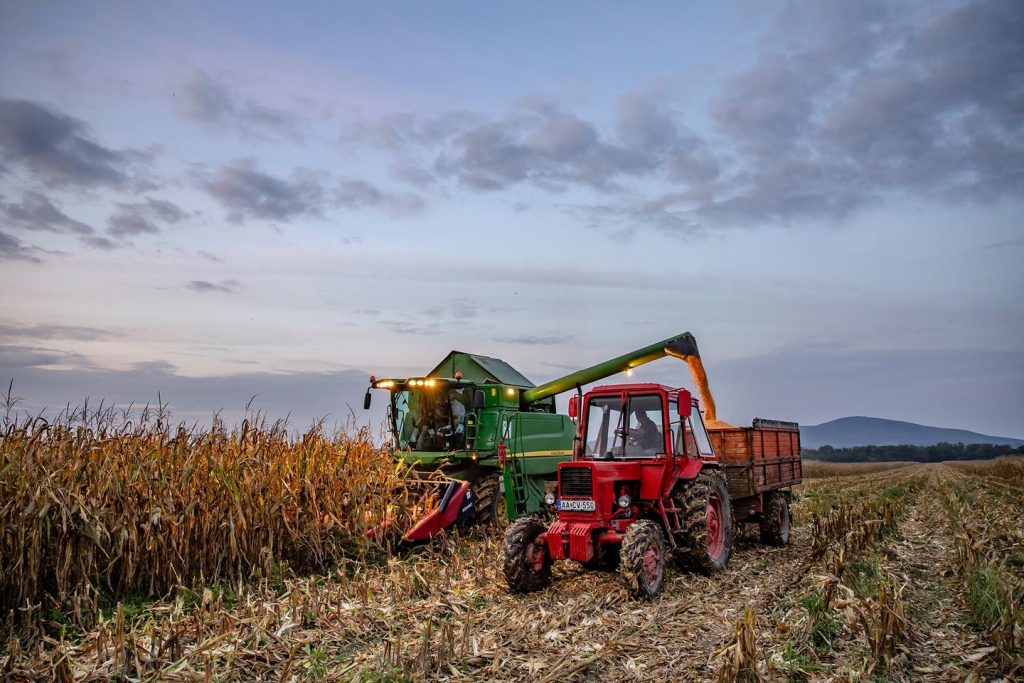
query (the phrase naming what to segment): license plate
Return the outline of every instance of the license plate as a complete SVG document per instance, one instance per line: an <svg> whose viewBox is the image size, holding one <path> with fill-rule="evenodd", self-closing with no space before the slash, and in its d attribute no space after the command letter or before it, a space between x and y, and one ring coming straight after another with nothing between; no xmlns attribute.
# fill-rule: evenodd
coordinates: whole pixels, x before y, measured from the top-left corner
<svg viewBox="0 0 1024 683"><path fill-rule="evenodd" d="M572 500L560 499L558 502L558 509L561 511L570 511L591 512L595 511L596 507L594 500Z"/></svg>

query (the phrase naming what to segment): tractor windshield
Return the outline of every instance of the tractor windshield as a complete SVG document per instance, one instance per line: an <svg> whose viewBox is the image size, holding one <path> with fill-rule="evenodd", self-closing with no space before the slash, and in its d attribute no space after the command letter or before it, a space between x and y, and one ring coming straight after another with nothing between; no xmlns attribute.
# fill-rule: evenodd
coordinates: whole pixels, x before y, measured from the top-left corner
<svg viewBox="0 0 1024 683"><path fill-rule="evenodd" d="M594 397L589 402L585 437L586 453L589 457L606 459L619 458L650 458L664 451L663 418L663 401L659 395L629 396L625 402L621 396Z"/></svg>
<svg viewBox="0 0 1024 683"><path fill-rule="evenodd" d="M398 447L403 450L426 451L450 451L465 448L465 433L466 414L471 404L472 393L469 387L442 385L422 388L405 388L394 391L392 408L393 430Z"/></svg>

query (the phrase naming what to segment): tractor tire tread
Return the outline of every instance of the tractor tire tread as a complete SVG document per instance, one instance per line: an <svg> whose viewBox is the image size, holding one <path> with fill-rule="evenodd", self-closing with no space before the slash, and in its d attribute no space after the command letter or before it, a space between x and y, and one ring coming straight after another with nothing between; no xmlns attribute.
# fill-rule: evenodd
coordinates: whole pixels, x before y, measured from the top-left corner
<svg viewBox="0 0 1024 683"><path fill-rule="evenodd" d="M487 473L480 476L472 485L474 507L472 514L472 521L474 525L485 525L498 523L494 516L494 499L499 495L500 483L500 473Z"/></svg>
<svg viewBox="0 0 1024 683"><path fill-rule="evenodd" d="M547 526L539 518L529 516L518 518L507 530L504 537L503 573L510 590L515 593L528 593L542 589L550 583L551 563L550 555L545 552L545 560L540 571L530 564L526 555L529 544L547 530Z"/></svg>
<svg viewBox="0 0 1024 683"><path fill-rule="evenodd" d="M683 563L690 568L703 573L708 574L724 569L731 555L733 540L733 527L730 501L728 495L728 488L724 476L716 471L704 470L677 494L677 502L682 509L681 522L690 547L682 555ZM724 521L724 527L726 550L724 561L716 562L707 552L708 538L706 518L709 497L713 489L718 489L719 496L723 496L729 511L728 519Z"/></svg>
<svg viewBox="0 0 1024 683"><path fill-rule="evenodd" d="M631 525L627 530L620 549L620 572L632 596L639 599L654 599L664 588L666 569L666 560L665 537L662 531L661 525L651 520L639 520ZM644 556L646 549L653 540L660 548L663 569L659 581L654 585L648 585L643 579Z"/></svg>

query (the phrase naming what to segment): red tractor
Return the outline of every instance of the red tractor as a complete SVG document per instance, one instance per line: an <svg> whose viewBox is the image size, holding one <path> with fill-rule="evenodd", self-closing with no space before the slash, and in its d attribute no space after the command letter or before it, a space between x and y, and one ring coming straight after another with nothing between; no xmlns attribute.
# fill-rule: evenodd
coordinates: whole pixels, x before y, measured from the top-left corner
<svg viewBox="0 0 1024 683"><path fill-rule="evenodd" d="M709 573L725 568L732 552L734 522L758 522L763 540L779 545L788 544L790 527L789 489L801 479L799 430L796 423L756 420L753 427L706 430L697 403L688 391L651 383L600 387L570 400L569 413L579 424L572 461L558 465L558 496L549 493L545 503L557 509L558 519L549 526L537 517L520 518L506 531L504 573L512 592L530 592L548 585L553 560L576 560L588 568L619 568L633 596L652 599L662 591L669 553L695 570Z"/></svg>

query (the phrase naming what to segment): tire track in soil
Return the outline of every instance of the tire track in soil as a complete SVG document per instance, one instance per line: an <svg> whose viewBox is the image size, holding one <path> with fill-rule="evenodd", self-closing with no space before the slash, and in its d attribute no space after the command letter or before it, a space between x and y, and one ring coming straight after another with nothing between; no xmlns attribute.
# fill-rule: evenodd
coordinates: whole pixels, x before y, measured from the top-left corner
<svg viewBox="0 0 1024 683"><path fill-rule="evenodd" d="M971 673L982 675L992 672L986 662L967 662L964 656L987 645L986 637L970 624L970 617L963 598L964 588L958 577L954 563L956 554L955 541L949 530L945 512L940 503L943 495L938 484L940 476L948 476L948 468L941 466L927 467L928 482L909 514L900 525L897 540L882 550L886 556L885 563L895 576L904 578L906 582L904 598L912 630L906 653L906 680L923 681L963 681Z"/></svg>

